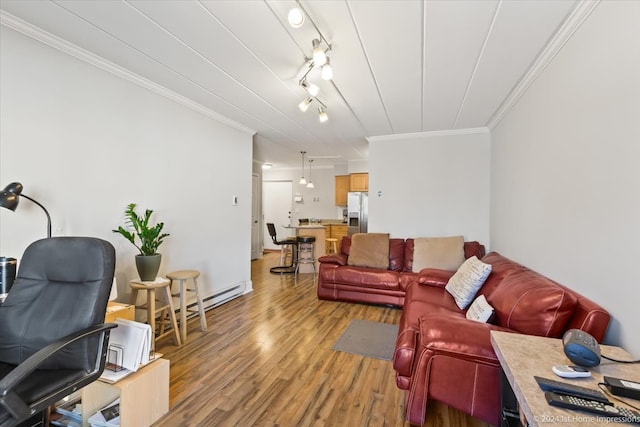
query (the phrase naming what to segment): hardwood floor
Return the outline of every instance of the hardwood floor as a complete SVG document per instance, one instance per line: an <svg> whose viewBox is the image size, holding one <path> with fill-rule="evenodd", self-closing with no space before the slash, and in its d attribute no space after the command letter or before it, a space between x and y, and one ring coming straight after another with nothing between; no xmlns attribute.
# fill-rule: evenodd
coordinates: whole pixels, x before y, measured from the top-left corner
<svg viewBox="0 0 640 427"><path fill-rule="evenodd" d="M171 362L170 399L170 412L153 426L195 426L409 426L404 420L404 392L395 387L395 377L391 362L335 351L330 348L353 318L397 324L401 313L399 309L358 304L321 301L317 299L312 274L300 274L297 283L292 276L269 274L269 268L279 262L279 254L271 253L251 263L254 292L207 311L208 332L200 332L198 319L190 321L188 327L188 344L177 348L169 336L158 343L158 350ZM432 404L429 409L426 426L476 427L484 424L444 405Z"/></svg>

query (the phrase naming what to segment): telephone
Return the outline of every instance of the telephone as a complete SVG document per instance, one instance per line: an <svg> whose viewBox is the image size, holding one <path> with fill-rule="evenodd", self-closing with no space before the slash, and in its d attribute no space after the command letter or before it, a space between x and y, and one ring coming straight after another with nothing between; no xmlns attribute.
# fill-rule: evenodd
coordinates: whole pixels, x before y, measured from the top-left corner
<svg viewBox="0 0 640 427"><path fill-rule="evenodd" d="M586 367L592 367L600 364L600 348L595 338L589 334L579 329L569 329L563 336L563 345L565 355L575 364Z"/></svg>

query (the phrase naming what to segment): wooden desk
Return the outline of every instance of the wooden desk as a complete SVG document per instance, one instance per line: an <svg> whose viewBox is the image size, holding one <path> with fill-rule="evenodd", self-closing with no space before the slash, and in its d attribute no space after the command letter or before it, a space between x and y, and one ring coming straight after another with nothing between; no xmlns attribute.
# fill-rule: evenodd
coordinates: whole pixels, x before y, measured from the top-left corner
<svg viewBox="0 0 640 427"><path fill-rule="evenodd" d="M599 425L596 414L559 408L548 405L543 392L535 381L534 376L556 380L598 390L598 385L604 375L626 379L640 383L640 370L637 365L616 363L603 359L601 364L589 369L592 373L591 377L578 379L560 378L551 371L552 366L572 364L564 354L561 340L520 334L491 331L491 341L505 376L519 406L521 421L533 427L552 424L567 426L576 426ZM601 345L601 353L613 358L630 361L633 357L619 347ZM617 406L624 406L622 403L609 399Z"/></svg>

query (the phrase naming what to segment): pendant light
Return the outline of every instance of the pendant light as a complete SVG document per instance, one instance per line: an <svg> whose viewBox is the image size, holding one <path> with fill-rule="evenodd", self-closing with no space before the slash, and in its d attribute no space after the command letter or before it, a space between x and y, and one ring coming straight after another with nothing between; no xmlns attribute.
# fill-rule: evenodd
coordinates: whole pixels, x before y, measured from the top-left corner
<svg viewBox="0 0 640 427"><path fill-rule="evenodd" d="M304 157L306 153L306 151L301 151L302 159L302 169L301 167L302 172L302 176L299 182L300 185L304 185L308 183L307 182L304 176Z"/></svg>
<svg viewBox="0 0 640 427"><path fill-rule="evenodd" d="M310 159L308 160L309 164L309 180L306 186L308 188L314 188L314 185L311 179L311 168L313 160L314 159Z"/></svg>

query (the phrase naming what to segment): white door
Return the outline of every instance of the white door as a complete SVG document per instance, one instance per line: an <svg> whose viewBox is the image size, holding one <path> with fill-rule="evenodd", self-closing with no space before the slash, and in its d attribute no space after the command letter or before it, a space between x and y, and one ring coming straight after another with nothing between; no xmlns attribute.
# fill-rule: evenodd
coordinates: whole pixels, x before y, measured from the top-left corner
<svg viewBox="0 0 640 427"><path fill-rule="evenodd" d="M281 248L273 243L266 226L267 223L273 223L276 228L276 232L278 240L294 235L291 229L284 228L285 225L290 225L292 209L292 202L293 194L291 181L264 181L262 189L263 208L264 224L263 222L264 249L273 249L278 250Z"/></svg>
<svg viewBox="0 0 640 427"><path fill-rule="evenodd" d="M262 258L262 239L260 215L261 210L260 195L261 188L259 178L257 174L252 174L252 217L251 238L252 242L251 247L251 260Z"/></svg>

